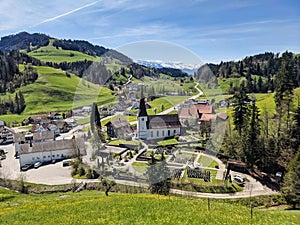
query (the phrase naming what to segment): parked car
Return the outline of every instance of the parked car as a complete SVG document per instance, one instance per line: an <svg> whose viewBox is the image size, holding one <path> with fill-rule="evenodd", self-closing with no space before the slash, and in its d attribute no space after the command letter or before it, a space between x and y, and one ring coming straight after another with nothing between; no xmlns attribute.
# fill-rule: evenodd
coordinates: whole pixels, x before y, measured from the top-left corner
<svg viewBox="0 0 300 225"><path fill-rule="evenodd" d="M42 164L43 163L39 161L34 164L34 168L39 168Z"/></svg>
<svg viewBox="0 0 300 225"><path fill-rule="evenodd" d="M234 175L232 179L234 179L232 180L238 184L238 185L243 186L245 182L245 180L242 176L238 175Z"/></svg>
<svg viewBox="0 0 300 225"><path fill-rule="evenodd" d="M31 164L24 164L26 165L21 166L20 170L21 168L21 171L26 171L34 166Z"/></svg>
<svg viewBox="0 0 300 225"><path fill-rule="evenodd" d="M62 164L63 162L63 167L70 166L72 161L71 159L65 159L67 160L63 160L63 161Z"/></svg>
<svg viewBox="0 0 300 225"><path fill-rule="evenodd" d="M8 152L6 148L2 148L1 150L0 148L0 152L3 152L5 154L9 153Z"/></svg>

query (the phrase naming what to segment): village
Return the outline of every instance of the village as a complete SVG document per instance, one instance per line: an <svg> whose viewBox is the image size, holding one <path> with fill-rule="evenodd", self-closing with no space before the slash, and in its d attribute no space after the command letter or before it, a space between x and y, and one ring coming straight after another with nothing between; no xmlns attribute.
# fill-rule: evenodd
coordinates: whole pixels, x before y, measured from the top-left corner
<svg viewBox="0 0 300 225"><path fill-rule="evenodd" d="M94 180L100 176L105 176L120 182L133 182L138 185L147 183L146 171L149 166L148 162L153 158L157 160L165 159L169 169L171 178L178 181L191 179L213 184L224 182L228 165L218 158L218 152L207 151L206 146L216 144L214 135L225 129L225 124L229 117L223 112L216 113L213 105L208 99L201 99L201 89L198 94L173 107L153 115L148 115L147 109L151 107L144 96L124 95L119 95L119 103L113 107L96 107L101 116L101 121L108 121L101 128L101 135L104 134L105 140L100 140L96 133L91 131L90 122L94 110L92 105L75 109L69 113L50 112L46 115L33 115L26 122L27 131L24 127L7 127L4 121L0 121L1 175L8 178L17 179L23 174L29 182L51 184L71 183L74 179ZM243 174L244 165L232 162L230 169L236 168L236 172L230 171L233 180L241 189L248 190L256 187L259 193L264 192L264 186L247 174ZM81 164L76 166L70 166L77 158L81 158ZM136 114L136 120L128 121L125 116ZM88 123L76 124L83 119L89 119Z"/></svg>

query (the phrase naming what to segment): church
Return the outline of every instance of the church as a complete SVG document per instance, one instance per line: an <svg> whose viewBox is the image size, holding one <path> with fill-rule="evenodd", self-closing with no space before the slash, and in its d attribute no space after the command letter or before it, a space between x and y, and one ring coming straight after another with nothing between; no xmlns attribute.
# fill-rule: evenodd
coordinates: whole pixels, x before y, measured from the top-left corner
<svg viewBox="0 0 300 225"><path fill-rule="evenodd" d="M147 112L146 107L145 100L143 97L140 101L140 106L137 121L137 138L144 140L164 139L165 138L173 137L176 135L180 135L181 133L181 123L180 123L178 114L155 115L148 115Z"/></svg>

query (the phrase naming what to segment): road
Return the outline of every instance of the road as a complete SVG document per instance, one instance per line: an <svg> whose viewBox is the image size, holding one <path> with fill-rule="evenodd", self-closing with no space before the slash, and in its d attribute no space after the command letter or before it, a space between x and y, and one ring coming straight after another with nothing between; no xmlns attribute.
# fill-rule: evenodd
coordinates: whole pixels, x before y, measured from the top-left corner
<svg viewBox="0 0 300 225"><path fill-rule="evenodd" d="M174 109L176 109L183 103L178 103L180 104L175 105L174 108L173 107L163 111L163 112L158 113L158 115L163 115L171 113L171 112L175 110ZM195 99L203 95L203 92L198 88L199 84L198 82L196 83L194 88L198 91L198 94L195 95L189 98L190 99Z"/></svg>
<svg viewBox="0 0 300 225"><path fill-rule="evenodd" d="M19 164L19 160L14 158L14 147L11 143L11 145L4 146L8 151L6 159L1 161L2 165L0 168L0 176L9 179L19 179L21 175L28 182L51 185L65 184L69 184L74 180L71 176L71 167L63 167L61 162L44 166L42 166L37 169L31 169L25 172L20 172ZM249 182L247 182L243 191L234 193L226 194L220 194L204 193L192 192L184 191L176 189L171 189L171 193L185 196L189 196L205 198L238 198L249 197L251 192L251 196L258 196L263 195L278 194L278 192L273 191L251 177L247 175L241 174L246 177ZM141 187L147 187L147 184L143 183L139 183L131 181L119 180L115 180L117 183ZM83 180L89 182L97 182L100 180ZM76 180L79 184L82 180Z"/></svg>

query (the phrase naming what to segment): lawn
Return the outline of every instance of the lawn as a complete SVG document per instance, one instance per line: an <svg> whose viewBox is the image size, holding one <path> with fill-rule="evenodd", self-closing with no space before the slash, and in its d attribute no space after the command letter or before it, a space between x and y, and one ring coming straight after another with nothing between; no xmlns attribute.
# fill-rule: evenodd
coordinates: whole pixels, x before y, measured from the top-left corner
<svg viewBox="0 0 300 225"><path fill-rule="evenodd" d="M168 97L164 97L158 98L150 102L148 102L151 107L151 108L147 110L147 112L150 116L151 115L155 114L155 110L156 108L156 113L159 113L167 109L171 108L180 103L188 99L190 97L188 96L166 96Z"/></svg>
<svg viewBox="0 0 300 225"><path fill-rule="evenodd" d="M133 162L132 165L134 169L135 170L140 173L142 173L146 172L148 167L148 163L144 162Z"/></svg>
<svg viewBox="0 0 300 225"><path fill-rule="evenodd" d="M200 163L202 167L207 167L214 168L219 167L219 164L214 160L209 157L205 156L206 155L201 155L199 158L198 163Z"/></svg>
<svg viewBox="0 0 300 225"><path fill-rule="evenodd" d="M179 142L175 139L166 139L168 140L163 140L156 143L161 146L173 145L177 145L178 143Z"/></svg>
<svg viewBox="0 0 300 225"><path fill-rule="evenodd" d="M61 48L57 48L53 46L46 46L44 47L40 47L39 49L32 51L27 54L31 56L38 59L44 62L49 62L60 63L65 61L68 62L84 61L85 60L94 61L99 60L99 57L96 57L85 54L77 51L67 50L62 50Z"/></svg>
<svg viewBox="0 0 300 225"><path fill-rule="evenodd" d="M60 193L36 195L24 195L0 189L0 224L8 224L12 225L17 224L27 225L36 224L63 224L65 225L70 224L74 225L89 224L159 224L244 224L271 224L275 225L280 224L299 224L300 211L273 210L262 210L254 208L253 213L253 217L251 220L249 207L236 203L226 203L219 200L211 199L209 209L207 199L192 199L187 197L163 196L144 194L129 194L111 193L107 198L103 192L93 191L84 191L77 193Z"/></svg>
<svg viewBox="0 0 300 225"><path fill-rule="evenodd" d="M0 116L0 119L4 120L9 118L9 122L17 121L19 122L33 114L47 113L53 111L66 111L71 109L74 107L81 107L86 105L90 105L94 102L98 102L99 105L109 104L115 100L115 96L113 96L108 88L98 86L87 81L82 82L82 79L72 74L71 77L67 77L64 71L61 70L43 66L37 66L36 68L39 76L36 82L30 85L24 86L19 89L23 92L25 98L26 106L25 111L20 115L12 115ZM14 94L9 94L0 97L0 98L8 98L10 95L13 99Z"/></svg>
<svg viewBox="0 0 300 225"><path fill-rule="evenodd" d="M109 145L113 145L117 146L122 145L139 145L140 143L140 141L133 140L129 141L128 140L118 139L119 140L114 140L108 143Z"/></svg>

